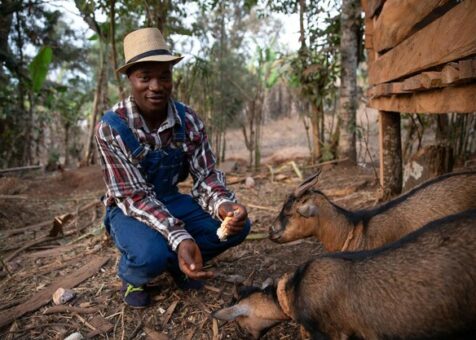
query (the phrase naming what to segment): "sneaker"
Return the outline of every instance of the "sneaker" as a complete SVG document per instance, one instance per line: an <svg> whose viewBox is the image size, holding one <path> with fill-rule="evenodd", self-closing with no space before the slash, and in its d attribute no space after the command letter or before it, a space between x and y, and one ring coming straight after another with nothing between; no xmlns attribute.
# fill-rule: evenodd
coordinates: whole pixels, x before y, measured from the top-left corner
<svg viewBox="0 0 476 340"><path fill-rule="evenodd" d="M123 301L129 306L133 308L145 308L150 305L151 302L149 293L145 291L144 287L136 287L124 281L121 290L123 294Z"/></svg>
<svg viewBox="0 0 476 340"><path fill-rule="evenodd" d="M178 275L173 275L174 282L175 282L178 287L182 290L199 290L204 287L202 286L204 285L203 281L191 279L182 273Z"/></svg>

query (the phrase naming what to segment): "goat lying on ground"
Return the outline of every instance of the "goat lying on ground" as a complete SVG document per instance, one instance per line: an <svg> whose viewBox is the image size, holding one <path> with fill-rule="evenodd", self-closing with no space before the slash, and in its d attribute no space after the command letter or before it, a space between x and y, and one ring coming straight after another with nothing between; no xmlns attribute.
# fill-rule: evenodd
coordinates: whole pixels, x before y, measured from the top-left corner
<svg viewBox="0 0 476 340"><path fill-rule="evenodd" d="M318 174L304 182L287 198L280 213L270 229L270 239L278 243L284 243L314 235L323 244L327 251L339 251L372 249L399 239L410 232L434 220L469 209L476 208L476 172L468 172L447 174L426 182L406 193L377 207L368 210L350 211L340 207L331 201L319 190L311 189L318 179Z"/></svg>
<svg viewBox="0 0 476 340"><path fill-rule="evenodd" d="M278 285L263 289L250 289L242 295L237 304L214 313L213 317L224 320L237 320L240 326L257 338L268 329L281 321L292 318L304 327L314 339L323 339L326 335L332 339L345 339L352 337L375 339L476 338L476 211L475 209L435 221L391 244L369 251L338 253L324 255L303 265L292 275L286 274L278 281Z"/></svg>

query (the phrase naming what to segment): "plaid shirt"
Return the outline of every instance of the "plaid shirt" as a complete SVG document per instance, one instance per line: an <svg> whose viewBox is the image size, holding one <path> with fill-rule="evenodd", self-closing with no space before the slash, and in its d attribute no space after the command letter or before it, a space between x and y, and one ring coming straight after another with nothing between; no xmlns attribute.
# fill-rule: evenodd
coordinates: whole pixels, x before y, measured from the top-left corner
<svg viewBox="0 0 476 340"><path fill-rule="evenodd" d="M194 111L190 107L185 106L185 122L181 122L173 102L169 102L167 118L156 131L150 131L139 113L133 98L129 97L124 101L117 104L112 108L121 118L125 119L135 136L144 147L144 151L135 160L122 140L120 135L105 122L99 122L96 128L96 140L99 151L100 159L107 188L105 203L108 206L116 204L126 215L133 217L160 232L168 241L174 252L181 241L192 238L184 228L184 223L170 214L164 204L157 198L152 185L146 181L136 165L149 151L170 145L172 128L177 124L185 124L185 142L181 146L187 157L189 164L189 169L194 182L192 189L192 195L206 212L219 219L218 208L220 204L226 201L236 202L235 195L226 189L225 184L224 174L215 168L215 157L210 147L203 123Z"/></svg>

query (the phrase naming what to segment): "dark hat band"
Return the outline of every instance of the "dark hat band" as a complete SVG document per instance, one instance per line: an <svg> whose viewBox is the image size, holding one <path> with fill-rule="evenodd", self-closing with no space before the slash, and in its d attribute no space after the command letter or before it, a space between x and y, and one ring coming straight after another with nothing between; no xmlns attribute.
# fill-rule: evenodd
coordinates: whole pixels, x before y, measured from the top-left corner
<svg viewBox="0 0 476 340"><path fill-rule="evenodd" d="M132 63L143 58L151 56L160 55L172 55L169 50L165 49L155 49L157 50L153 50L142 53L130 59L125 63L127 64Z"/></svg>

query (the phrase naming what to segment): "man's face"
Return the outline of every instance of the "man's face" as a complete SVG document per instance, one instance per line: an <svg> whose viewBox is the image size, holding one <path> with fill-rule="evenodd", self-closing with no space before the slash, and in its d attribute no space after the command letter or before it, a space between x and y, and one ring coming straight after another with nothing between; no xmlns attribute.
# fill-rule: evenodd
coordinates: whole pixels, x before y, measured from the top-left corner
<svg viewBox="0 0 476 340"><path fill-rule="evenodd" d="M143 114L151 118L154 116L164 114L166 113L167 105L173 88L172 75L172 64L164 62L144 62L133 66L133 69L129 73L128 77L131 85L132 94L139 109Z"/></svg>

